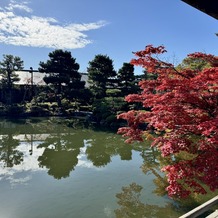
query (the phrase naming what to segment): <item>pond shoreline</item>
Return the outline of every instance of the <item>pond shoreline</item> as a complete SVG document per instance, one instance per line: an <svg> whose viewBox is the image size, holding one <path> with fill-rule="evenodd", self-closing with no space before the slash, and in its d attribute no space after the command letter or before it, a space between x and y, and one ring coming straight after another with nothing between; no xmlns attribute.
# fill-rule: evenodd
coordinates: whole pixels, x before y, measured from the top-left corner
<svg viewBox="0 0 218 218"><path fill-rule="evenodd" d="M103 118L101 114L96 114L95 115L93 111L75 110L63 110L65 109L53 110L49 109L39 106L36 105L30 109L26 109L26 105L9 105L11 106L2 105L0 108L0 117L3 118L15 119L37 117L63 117L67 119L78 119L87 123L101 127L106 127L118 129L120 127L126 126L126 122L122 120L118 120L114 114L109 115L110 119L108 119L108 117Z"/></svg>

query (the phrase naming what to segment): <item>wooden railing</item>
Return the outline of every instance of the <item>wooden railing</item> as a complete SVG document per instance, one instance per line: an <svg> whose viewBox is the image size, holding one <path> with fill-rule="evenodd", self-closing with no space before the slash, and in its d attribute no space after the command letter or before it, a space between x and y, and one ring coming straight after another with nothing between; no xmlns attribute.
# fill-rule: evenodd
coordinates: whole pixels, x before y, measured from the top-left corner
<svg viewBox="0 0 218 218"><path fill-rule="evenodd" d="M202 214L206 212L212 207L217 204L218 206L218 196L217 196L213 198L201 205L197 207L185 214L179 217L180 218L195 218Z"/></svg>

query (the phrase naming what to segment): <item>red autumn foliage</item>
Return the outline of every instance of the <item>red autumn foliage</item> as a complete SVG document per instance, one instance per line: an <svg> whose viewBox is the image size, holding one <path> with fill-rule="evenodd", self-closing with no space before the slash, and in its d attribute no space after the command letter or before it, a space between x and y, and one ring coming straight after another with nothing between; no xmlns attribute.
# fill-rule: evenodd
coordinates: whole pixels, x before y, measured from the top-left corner
<svg viewBox="0 0 218 218"><path fill-rule="evenodd" d="M149 110L140 111L134 110L118 115L118 119L123 119L128 122L128 126L119 128L118 133L123 135L124 137L128 137L127 142L131 142L135 140L141 141L146 140L145 136L157 131L162 133L154 137L151 146L156 146L160 151L163 156L172 160L171 164L163 168L167 176L169 185L167 189L169 196L174 197L188 197L192 192L204 194L206 193L205 187L209 187L214 192L218 187L218 69L217 65L218 61L217 57L201 53L190 54L189 57L197 58L205 60L213 66L200 72L189 69L178 71L173 65L160 60L158 56L166 51L163 46L155 47L148 45L145 50L134 53L137 57L130 62L134 65L141 66L149 73L158 75L157 79L140 81L139 84L142 90L140 94L131 94L126 97L126 101L131 102L141 102L144 108L149 108ZM140 124L147 123L147 130L140 129Z"/></svg>

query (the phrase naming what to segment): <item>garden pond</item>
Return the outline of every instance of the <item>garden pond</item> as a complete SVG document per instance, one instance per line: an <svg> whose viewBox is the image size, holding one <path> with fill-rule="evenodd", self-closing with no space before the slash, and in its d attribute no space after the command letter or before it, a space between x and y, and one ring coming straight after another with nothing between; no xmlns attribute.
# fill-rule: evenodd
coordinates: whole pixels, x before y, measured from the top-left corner
<svg viewBox="0 0 218 218"><path fill-rule="evenodd" d="M63 118L34 118L30 119L0 119L0 217L5 218L116 218L148 217L153 218L176 218L198 205L194 200L183 202L170 199L165 190L167 184L166 179L160 168L161 164L158 159L159 155L158 151L150 148L149 143L140 143L126 144L123 138L114 131L93 128L76 120L71 120Z"/></svg>

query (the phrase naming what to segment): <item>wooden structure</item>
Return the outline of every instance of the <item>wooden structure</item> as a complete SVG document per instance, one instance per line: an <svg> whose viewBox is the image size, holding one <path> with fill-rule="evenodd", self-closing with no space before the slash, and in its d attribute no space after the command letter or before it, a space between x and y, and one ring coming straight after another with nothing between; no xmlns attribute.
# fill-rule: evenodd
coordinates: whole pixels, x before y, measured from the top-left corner
<svg viewBox="0 0 218 218"><path fill-rule="evenodd" d="M218 19L218 1L216 0L182 0L182 1L187 3L188 4L205 13L211 16L216 19Z"/></svg>
<svg viewBox="0 0 218 218"><path fill-rule="evenodd" d="M213 198L201 205L197 207L185 214L179 217L180 218L195 218L208 211L212 207L218 205L218 194L217 196ZM216 210L216 211L212 213L208 216L205 218L218 218L218 210Z"/></svg>

